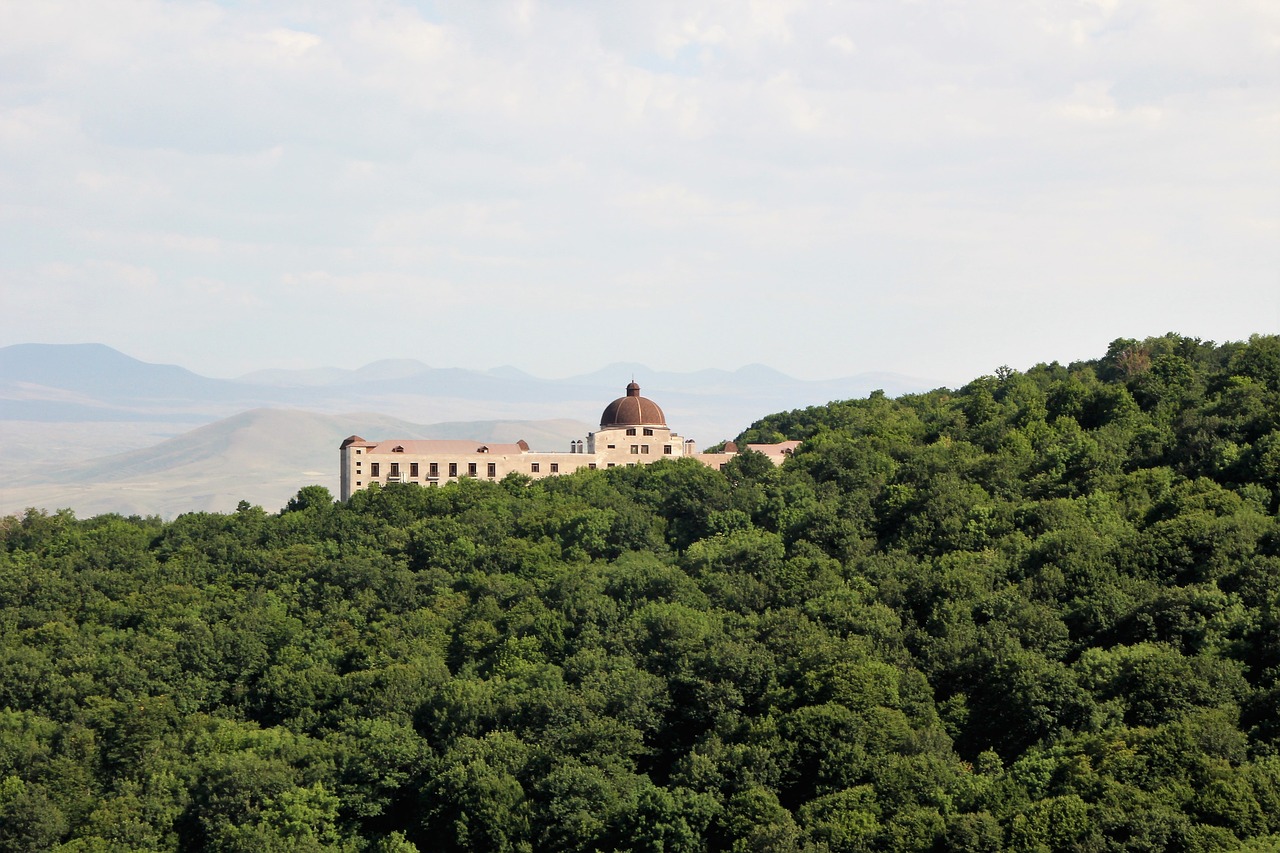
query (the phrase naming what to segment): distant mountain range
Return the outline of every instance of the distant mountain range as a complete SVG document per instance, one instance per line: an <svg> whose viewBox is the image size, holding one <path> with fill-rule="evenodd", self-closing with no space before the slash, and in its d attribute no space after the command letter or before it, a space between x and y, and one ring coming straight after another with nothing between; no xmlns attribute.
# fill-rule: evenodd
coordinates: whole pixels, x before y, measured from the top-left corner
<svg viewBox="0 0 1280 853"><path fill-rule="evenodd" d="M489 441L527 440L536 449L558 449L593 428L601 410L633 377L664 410L671 426L705 446L732 437L764 414L863 396L878 388L893 396L934 388L932 383L894 374L869 373L828 381L798 380L759 364L730 371L658 372L636 363L620 363L566 379L541 379L510 366L484 371L433 367L414 360L383 360L355 369L259 370L234 379L209 379L179 366L145 363L102 344L20 344L0 349L0 479L0 513L33 506L74 508L80 515L111 511L168 515L196 509L227 510L243 499L277 510L302 485L321 482L336 491L337 447L343 437L468 438Z"/></svg>

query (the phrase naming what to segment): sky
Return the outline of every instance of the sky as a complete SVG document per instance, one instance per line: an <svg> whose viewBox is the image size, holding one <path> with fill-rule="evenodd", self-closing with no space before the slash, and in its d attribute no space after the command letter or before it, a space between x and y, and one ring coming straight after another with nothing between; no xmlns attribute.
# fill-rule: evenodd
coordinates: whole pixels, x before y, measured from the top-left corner
<svg viewBox="0 0 1280 853"><path fill-rule="evenodd" d="M135 357L225 378L262 368L355 367L383 358L415 358L437 367L514 367L556 378L627 360L662 370L730 369L756 362L811 380L887 370L955 386L1000 367L1100 357L1111 340L1176 332L1218 342L1280 331L1280 4L1272 0L971 0L840 2L649 0L633 2L204 2L0 0L0 344L104 342Z"/></svg>

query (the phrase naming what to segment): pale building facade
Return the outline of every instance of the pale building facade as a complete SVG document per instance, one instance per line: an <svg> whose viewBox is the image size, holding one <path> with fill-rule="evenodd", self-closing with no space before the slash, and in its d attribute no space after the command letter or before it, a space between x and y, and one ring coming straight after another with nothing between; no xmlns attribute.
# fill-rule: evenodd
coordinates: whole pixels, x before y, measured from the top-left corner
<svg viewBox="0 0 1280 853"><path fill-rule="evenodd" d="M499 480L512 472L535 478L571 473L582 468L605 468L635 464L645 464L666 458L693 457L712 467L721 466L736 453L736 446L721 453L698 454L694 440L682 438L667 426L664 413L656 403L640 395L640 387L634 381L627 386L626 395L610 403L602 414L599 430L571 443L568 452L532 451L525 441L509 444L456 440L395 440L371 442L353 434L340 447L340 494L342 501L372 484L407 483L434 485L466 477ZM750 449L763 451L778 465L800 442L787 442L776 445L749 445Z"/></svg>

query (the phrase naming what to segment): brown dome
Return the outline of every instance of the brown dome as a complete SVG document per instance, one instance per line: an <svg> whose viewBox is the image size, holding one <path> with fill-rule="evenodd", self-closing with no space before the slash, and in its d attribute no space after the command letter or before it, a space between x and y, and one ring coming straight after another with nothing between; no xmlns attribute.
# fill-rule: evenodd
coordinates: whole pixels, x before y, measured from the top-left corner
<svg viewBox="0 0 1280 853"><path fill-rule="evenodd" d="M644 425L666 427L665 416L661 408L650 399L640 396L640 386L633 381L626 387L626 396L616 399L606 407L601 417L600 428L626 427Z"/></svg>

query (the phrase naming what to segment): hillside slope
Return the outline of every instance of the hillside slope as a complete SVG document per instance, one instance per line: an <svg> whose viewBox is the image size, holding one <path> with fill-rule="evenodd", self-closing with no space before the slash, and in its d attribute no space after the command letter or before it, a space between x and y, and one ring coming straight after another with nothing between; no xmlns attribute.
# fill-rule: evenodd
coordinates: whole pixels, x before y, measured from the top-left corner
<svg viewBox="0 0 1280 853"><path fill-rule="evenodd" d="M194 510L229 511L241 500L276 510L303 484L321 484L336 492L338 485L338 445L351 433L410 438L470 438L498 442L524 438L534 446L565 448L570 437L585 433L585 425L571 421L483 421L420 425L377 414L326 415L295 410L255 409L181 434L148 447L68 464L47 463L12 474L0 490L0 511L11 512L31 506L51 508L70 507L82 515L107 512L171 515Z"/></svg>
<svg viewBox="0 0 1280 853"><path fill-rule="evenodd" d="M549 477L366 488L340 504L321 488L303 486L281 512L188 513L169 521L29 512L0 526L0 850L609 851L964 851L1036 853L1047 851L1273 851L1280 843L1280 335L1220 345L1173 335L1117 342L1097 360L981 376L962 388L892 399L882 394L766 416L746 433L804 439L782 467L746 452L716 470L687 458Z"/></svg>

